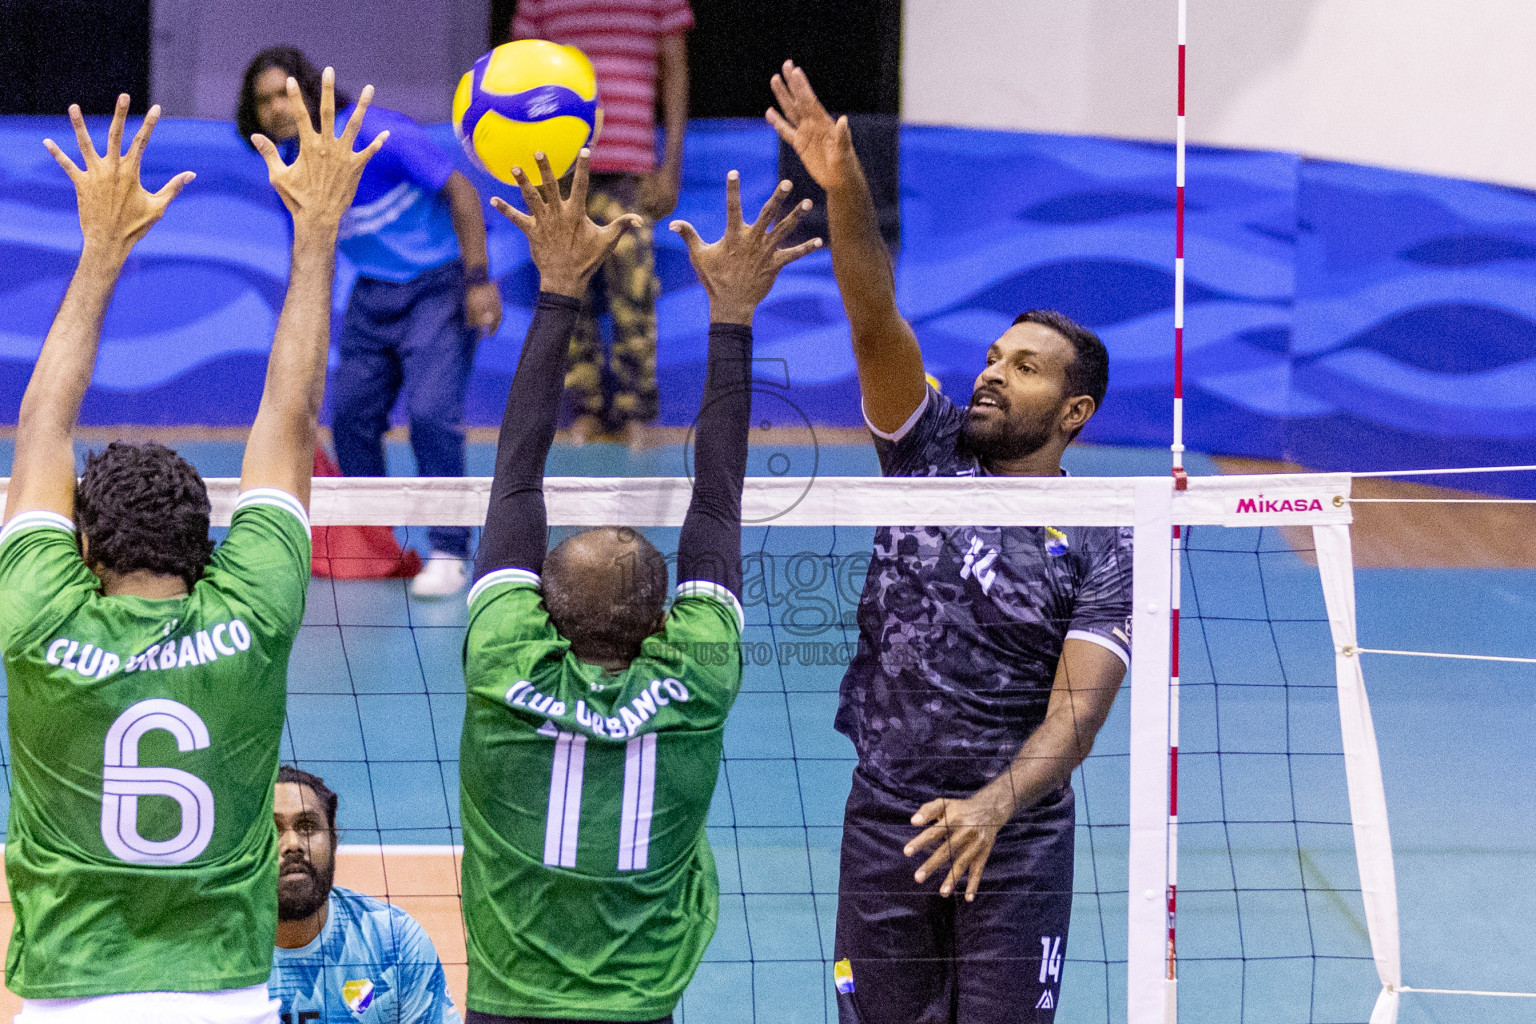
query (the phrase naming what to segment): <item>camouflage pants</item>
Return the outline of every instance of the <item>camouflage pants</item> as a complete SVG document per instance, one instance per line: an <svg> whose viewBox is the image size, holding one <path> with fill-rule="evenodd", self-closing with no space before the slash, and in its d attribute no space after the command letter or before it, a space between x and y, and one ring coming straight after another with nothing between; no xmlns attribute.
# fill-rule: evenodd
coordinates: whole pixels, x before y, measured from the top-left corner
<svg viewBox="0 0 1536 1024"><path fill-rule="evenodd" d="M656 334L655 301L660 288L655 272L652 226L648 220L639 228L628 231L590 284L570 342L568 371L565 379L566 401L572 415L590 414L602 420L606 430L617 430L631 422L645 423L655 419L659 410L656 380ZM634 209L639 179L632 175L593 175L588 201L588 213L597 223L607 223ZM613 323L613 338L606 359L599 327L599 298L605 298Z"/></svg>

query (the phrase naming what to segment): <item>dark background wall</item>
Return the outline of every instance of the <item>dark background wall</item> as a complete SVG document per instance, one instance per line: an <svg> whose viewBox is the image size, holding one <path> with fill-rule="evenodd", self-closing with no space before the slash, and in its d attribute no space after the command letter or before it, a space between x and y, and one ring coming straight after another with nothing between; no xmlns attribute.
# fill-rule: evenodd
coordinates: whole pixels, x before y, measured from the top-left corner
<svg viewBox="0 0 1536 1024"><path fill-rule="evenodd" d="M767 81L787 57L807 67L828 107L839 112L897 115L899 107L901 0L779 0L773 4L726 0L691 0L697 25L690 35L691 113L697 117L760 117L773 100ZM491 37L493 44L506 41L516 0L491 0Z"/></svg>
<svg viewBox="0 0 1536 1024"><path fill-rule="evenodd" d="M772 100L767 81L787 57L809 69L824 100L836 112L895 115L899 112L901 0L778 0L774 5L726 0L692 0L697 24L690 37L691 113L699 117L760 117ZM153 0L0 0L0 57L6 70L5 86L0 91L0 113L55 114L77 101L87 113L109 113L119 91L132 94L134 111L141 114L150 103ZM492 44L506 40L516 0L491 0L489 34ZM167 113L210 116L198 106L189 84L187 99L170 94L155 98L168 103ZM187 60L179 49L162 48L162 59Z"/></svg>
<svg viewBox="0 0 1536 1024"><path fill-rule="evenodd" d="M119 92L131 93L133 113L143 113L149 106L151 0L0 0L0 67L4 67L4 84L0 88L0 114L60 114L73 102L78 102L86 114L110 114Z"/></svg>

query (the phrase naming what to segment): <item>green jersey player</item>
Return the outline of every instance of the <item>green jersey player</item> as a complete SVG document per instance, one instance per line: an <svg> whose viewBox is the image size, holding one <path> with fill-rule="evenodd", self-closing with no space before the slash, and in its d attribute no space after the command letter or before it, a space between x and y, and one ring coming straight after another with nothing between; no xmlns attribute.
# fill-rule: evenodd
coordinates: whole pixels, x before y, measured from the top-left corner
<svg viewBox="0 0 1536 1024"><path fill-rule="evenodd" d="M370 90L339 140L334 133L334 103L328 70L317 132L306 120L301 153L286 167L262 138L273 185L295 217L291 282L275 335L264 393L245 454L241 490L227 539L215 550L209 538L210 503L203 482L189 465L162 446L112 444L75 479L72 435L94 364L105 312L127 255L193 175L183 172L153 195L140 186L140 161L160 111L152 108L126 154L121 149L129 97L120 96L103 156L97 154L78 107L70 109L85 168L47 144L76 187L84 243L77 270L44 345L22 403L0 542L0 639L7 681L13 776L5 860L16 919L6 965L6 984L24 998L24 1019L276 1022L276 1004L265 996L276 924L277 846L272 810L289 652L302 619L310 559L307 503L326 356L336 233L364 166L383 140L356 154L352 148ZM290 78L290 102L302 103Z"/></svg>
<svg viewBox="0 0 1536 1024"><path fill-rule="evenodd" d="M714 934L719 886L704 827L720 764L724 723L741 683L740 516L750 409L751 319L781 267L820 243L777 248L804 209L771 224L789 189L784 182L753 225L743 224L735 172L728 181L728 225L722 241L705 246L690 225L675 222L712 303L708 369L697 435L695 487L679 540L677 597L666 611L667 564L652 545L632 529L606 528L577 534L547 553L542 477L560 400L568 343L587 281L626 228L628 217L600 228L586 216L587 156L582 153L568 199L561 200L546 162L539 160L544 184L536 190L518 173L529 214L493 202L526 233L541 280L541 295L508 398L490 501L470 599L464 663L468 698L461 753L464 906L469 958L468 1024L531 1019L650 1021L669 1018Z"/></svg>

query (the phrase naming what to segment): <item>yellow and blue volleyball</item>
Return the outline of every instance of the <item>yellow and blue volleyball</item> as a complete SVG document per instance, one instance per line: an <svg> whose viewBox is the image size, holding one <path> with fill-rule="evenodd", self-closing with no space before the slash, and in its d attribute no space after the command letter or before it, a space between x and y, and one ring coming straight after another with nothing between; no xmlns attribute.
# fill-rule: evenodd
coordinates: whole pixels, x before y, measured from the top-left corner
<svg viewBox="0 0 1536 1024"><path fill-rule="evenodd" d="M592 62L578 49L542 40L520 40L500 45L478 59L471 70L460 79L453 101L452 120L457 137L469 158L477 167L503 182L513 183L512 168L521 166L534 184L541 183L541 175L534 160L534 152L544 152L556 177L563 176L573 164L581 148L596 139L601 130L602 114Z"/></svg>

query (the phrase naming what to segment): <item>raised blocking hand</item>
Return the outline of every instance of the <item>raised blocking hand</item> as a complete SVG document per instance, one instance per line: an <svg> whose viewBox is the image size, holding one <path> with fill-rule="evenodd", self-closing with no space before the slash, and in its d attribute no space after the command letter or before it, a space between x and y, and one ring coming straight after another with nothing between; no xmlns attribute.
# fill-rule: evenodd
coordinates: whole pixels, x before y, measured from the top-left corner
<svg viewBox="0 0 1536 1024"><path fill-rule="evenodd" d="M812 177L823 189L830 191L849 184L859 171L847 117L832 118L814 92L803 69L786 59L780 74L773 75L770 85L780 109L768 109L766 118L784 142L793 148Z"/></svg>
<svg viewBox="0 0 1536 1024"><path fill-rule="evenodd" d="M294 218L296 229L302 226L335 229L353 200L364 167L385 142L390 132L382 131L361 152L353 149L374 90L366 84L340 137L335 134L334 70L328 66L323 72L319 132L315 130L297 81L289 76L286 85L289 102L295 106L299 152L293 164L284 164L275 144L264 135L253 135L251 141L268 165L269 180Z"/></svg>
<svg viewBox="0 0 1536 1024"><path fill-rule="evenodd" d="M492 206L519 227L527 237L533 261L540 273L542 291L581 298L591 277L613 251L625 231L644 223L639 215L626 214L605 225L597 225L587 214L590 150L583 148L578 155L569 197L562 198L559 185L546 156L541 151L534 155L541 174L541 185L533 186L521 166L512 169L529 212L523 213L498 196L491 199Z"/></svg>
<svg viewBox="0 0 1536 1024"><path fill-rule="evenodd" d="M98 155L88 132L79 105L70 105L69 112L85 168L78 167L52 139L44 139L44 145L75 185L81 227L86 248L105 249L118 259L125 258L129 250L163 215L168 205L195 176L190 170L176 175L157 192L151 193L142 187L140 176L143 153L161 113L158 104L150 109L126 153L122 153L122 140L130 99L127 94L119 95L110 128L105 153Z"/></svg>
<svg viewBox="0 0 1536 1024"><path fill-rule="evenodd" d="M741 210L739 174L733 170L727 176L727 226L720 240L706 245L690 223L676 219L669 227L683 238L688 248L690 259L710 299L711 322L751 324L755 307L767 296L781 268L822 246L822 240L816 237L791 248L778 247L813 204L807 199L798 204L775 225L774 220L792 188L790 181L782 181L762 208L755 222L745 225Z"/></svg>

